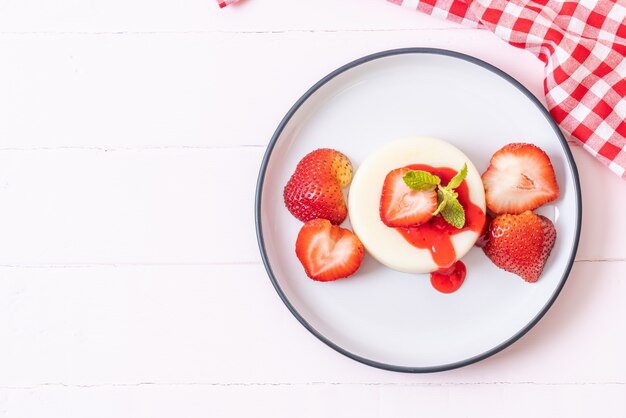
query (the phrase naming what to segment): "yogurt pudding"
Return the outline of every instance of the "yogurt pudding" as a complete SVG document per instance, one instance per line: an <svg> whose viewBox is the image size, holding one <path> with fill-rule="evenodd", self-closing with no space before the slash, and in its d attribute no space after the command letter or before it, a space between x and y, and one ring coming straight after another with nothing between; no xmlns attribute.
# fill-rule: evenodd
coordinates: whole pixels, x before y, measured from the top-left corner
<svg viewBox="0 0 626 418"><path fill-rule="evenodd" d="M354 230L369 253L382 264L399 271L414 273L426 273L449 268L471 249L481 234L485 223L485 194L480 174L466 155L454 146L442 140L429 137L411 137L397 140L387 144L374 152L362 163L354 175L348 198L349 219ZM380 206L381 192L385 178L390 171L403 167L409 167L414 170L428 171L439 176L445 185L463 165L467 163L467 176L457 190L459 201L465 210L466 222L463 228L458 229L444 222L439 215L426 224L414 227L402 228L392 228L383 223L380 216Z"/></svg>

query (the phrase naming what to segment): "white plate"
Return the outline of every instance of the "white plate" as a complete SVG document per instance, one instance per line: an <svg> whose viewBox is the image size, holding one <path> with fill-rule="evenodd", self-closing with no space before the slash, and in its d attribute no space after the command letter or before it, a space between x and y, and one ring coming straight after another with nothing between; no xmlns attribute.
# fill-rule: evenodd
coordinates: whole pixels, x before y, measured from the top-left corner
<svg viewBox="0 0 626 418"><path fill-rule="evenodd" d="M581 202L577 172L569 148L553 120L532 94L508 75L477 59L448 51L412 48L384 52L361 58L329 74L303 95L283 119L269 145L259 175L256 205L257 234L261 253L271 281L285 304L300 322L318 338L341 353L371 366L406 372L432 372L463 366L482 359L499 351L518 339L540 319L554 301L565 282L573 262L580 232ZM468 271L464 285L454 294L441 294L432 288L428 275L405 274L388 269L367 255L359 271L352 277L334 282L320 283L307 278L294 252L296 236L302 224L289 214L283 203L282 190L298 161L308 152L321 147L335 148L348 155L356 170L368 154L389 140L412 135L433 136L447 140L467 154L481 172L485 171L492 153L509 142L532 142L547 152L554 166L561 192L559 199L537 210L555 222L557 241L540 280L532 285L494 266L478 247L463 258Z"/></svg>

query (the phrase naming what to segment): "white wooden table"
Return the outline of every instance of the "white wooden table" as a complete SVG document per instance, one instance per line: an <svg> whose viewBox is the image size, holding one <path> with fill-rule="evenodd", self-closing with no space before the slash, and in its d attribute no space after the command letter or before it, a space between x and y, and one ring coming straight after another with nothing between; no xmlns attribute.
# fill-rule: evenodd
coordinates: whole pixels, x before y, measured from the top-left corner
<svg viewBox="0 0 626 418"><path fill-rule="evenodd" d="M310 335L288 312L271 286L260 261L254 229L253 208L255 182L264 149L283 114L310 85L335 68L362 55L386 49L414 46L444 47L473 55L505 70L542 98L542 65L533 56L509 46L486 31L469 30L378 0L248 0L220 11L213 0L0 0L0 417L183 417L262 416L267 417L532 416L623 416L626 412L626 211L626 184L573 143L583 190L583 229L577 260L563 292L545 318L516 344L491 358L462 369L431 375L406 375L370 368L341 356Z"/></svg>

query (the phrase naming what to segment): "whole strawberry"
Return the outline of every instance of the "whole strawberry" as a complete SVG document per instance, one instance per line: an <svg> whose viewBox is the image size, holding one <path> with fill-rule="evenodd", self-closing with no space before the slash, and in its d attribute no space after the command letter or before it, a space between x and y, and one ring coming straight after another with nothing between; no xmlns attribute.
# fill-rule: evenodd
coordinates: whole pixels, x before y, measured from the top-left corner
<svg viewBox="0 0 626 418"><path fill-rule="evenodd" d="M554 245L556 237L556 231L552 222L544 216L539 216L529 210L517 215L505 214L494 218L489 225L487 236L488 240L482 249L496 266L519 276L527 282L535 282L539 279L547 259Z"/></svg>
<svg viewBox="0 0 626 418"><path fill-rule="evenodd" d="M331 149L317 149L304 157L299 163L284 189L283 195L285 204L290 213L298 219L303 222L318 218L325 219L336 225L344 221L347 215L347 207L345 203L342 188L348 185L352 178L352 166L348 158L338 151Z"/></svg>

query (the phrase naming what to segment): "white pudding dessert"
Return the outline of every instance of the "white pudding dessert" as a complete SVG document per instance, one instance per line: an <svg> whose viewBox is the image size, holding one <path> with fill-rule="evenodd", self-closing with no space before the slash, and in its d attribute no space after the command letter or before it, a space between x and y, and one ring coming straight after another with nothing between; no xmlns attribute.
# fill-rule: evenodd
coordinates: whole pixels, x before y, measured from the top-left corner
<svg viewBox="0 0 626 418"><path fill-rule="evenodd" d="M381 263L395 270L413 273L426 273L450 267L455 261L463 257L473 246L481 234L485 219L485 194L480 174L466 155L448 142L430 137L410 137L393 141L376 150L359 166L354 175L348 197L348 210L350 221L354 231L360 239L368 252ZM458 190L459 201L464 208L467 221L464 227L456 228L435 217L428 224L407 228L396 228L387 226L381 219L381 194L386 177L392 170L409 166L413 170L424 170L440 176L444 186L454 174L460 170L465 163L467 167L467 175Z"/></svg>

